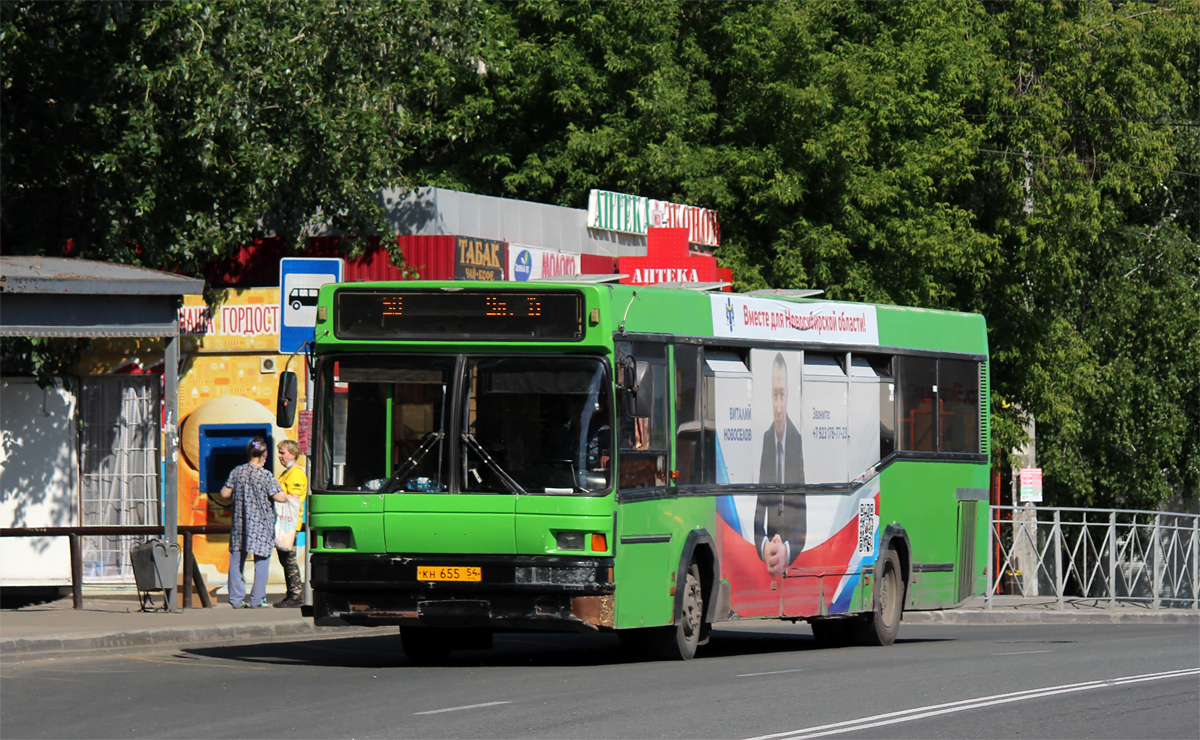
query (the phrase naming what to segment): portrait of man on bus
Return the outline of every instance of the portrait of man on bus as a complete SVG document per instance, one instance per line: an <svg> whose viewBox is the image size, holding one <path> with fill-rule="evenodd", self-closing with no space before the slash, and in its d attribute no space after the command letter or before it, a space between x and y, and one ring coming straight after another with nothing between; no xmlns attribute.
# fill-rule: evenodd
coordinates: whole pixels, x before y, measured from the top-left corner
<svg viewBox="0 0 1200 740"><path fill-rule="evenodd" d="M804 484L802 436L788 415L788 397L789 391L787 363L782 353L776 353L771 371L771 389L772 423L764 434L758 484ZM806 508L803 494L764 493L758 495L755 514L755 545L771 576L779 576L803 549L806 533Z"/></svg>

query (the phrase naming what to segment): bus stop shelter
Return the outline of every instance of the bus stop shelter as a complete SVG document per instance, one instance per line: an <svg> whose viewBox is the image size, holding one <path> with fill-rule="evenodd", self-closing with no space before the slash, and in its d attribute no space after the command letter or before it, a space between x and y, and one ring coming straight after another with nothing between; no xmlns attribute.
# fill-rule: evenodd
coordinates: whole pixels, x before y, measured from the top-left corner
<svg viewBox="0 0 1200 740"><path fill-rule="evenodd" d="M163 444L163 484L166 491L175 492L177 477L178 424L177 411L179 352L178 310L185 295L201 295L205 281L154 270L86 260L42 257L0 256L0 336L56 338L140 338L165 340ZM176 495L164 496L163 520L164 536L170 542L176 541L178 516ZM174 583L169 584L168 601L173 604ZM75 586L78 598L77 576Z"/></svg>

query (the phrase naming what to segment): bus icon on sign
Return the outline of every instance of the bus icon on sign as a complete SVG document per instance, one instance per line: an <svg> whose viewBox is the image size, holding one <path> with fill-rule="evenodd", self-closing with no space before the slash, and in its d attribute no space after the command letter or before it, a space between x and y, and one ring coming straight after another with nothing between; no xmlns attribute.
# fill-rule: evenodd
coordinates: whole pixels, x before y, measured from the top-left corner
<svg viewBox="0 0 1200 740"><path fill-rule="evenodd" d="M315 288L298 287L292 289L288 295L289 304L293 310L300 310L302 306L316 306L318 302L319 288Z"/></svg>

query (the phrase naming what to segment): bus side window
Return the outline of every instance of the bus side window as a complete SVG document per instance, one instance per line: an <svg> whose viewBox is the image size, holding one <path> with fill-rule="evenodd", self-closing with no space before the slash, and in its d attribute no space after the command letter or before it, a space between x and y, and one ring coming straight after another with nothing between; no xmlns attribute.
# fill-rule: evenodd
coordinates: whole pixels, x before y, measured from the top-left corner
<svg viewBox="0 0 1200 740"><path fill-rule="evenodd" d="M897 449L896 440L896 386L893 368L893 357L884 355L855 355L855 361L862 359L866 360L878 378L879 438L879 460L885 459Z"/></svg>
<svg viewBox="0 0 1200 740"><path fill-rule="evenodd" d="M703 472L705 467L703 429L699 419L700 361L700 348L696 345L680 344L674 346L676 445L676 464L679 474L675 482L679 485L698 484L704 482Z"/></svg>
<svg viewBox="0 0 1200 740"><path fill-rule="evenodd" d="M853 480L861 476L882 459L885 436L881 427L886 414L880 403L887 400L885 395L881 399L880 386L886 391L886 384L891 379L881 375L875 364L865 357L856 354L851 357L849 377L850 383L850 398L848 420L850 438L849 479Z"/></svg>
<svg viewBox="0 0 1200 740"><path fill-rule="evenodd" d="M897 388L899 392L899 410L897 447L902 450L936 452L938 439L937 388L937 360L932 358L902 356L895 359L899 368Z"/></svg>
<svg viewBox="0 0 1200 740"><path fill-rule="evenodd" d="M668 445L668 397L669 390L667 358L667 345L663 343L633 342L618 342L616 346L617 364L625 357L632 357L639 363L648 364L647 382L638 391L643 394L649 393L652 397L650 416L632 416L633 405L622 399L619 404L620 421L618 471L620 489L648 488L666 485Z"/></svg>
<svg viewBox="0 0 1200 740"><path fill-rule="evenodd" d="M940 448L942 452L980 453L979 436L979 377L980 371L978 362L972 361L941 359L939 363L938 394L940 401Z"/></svg>

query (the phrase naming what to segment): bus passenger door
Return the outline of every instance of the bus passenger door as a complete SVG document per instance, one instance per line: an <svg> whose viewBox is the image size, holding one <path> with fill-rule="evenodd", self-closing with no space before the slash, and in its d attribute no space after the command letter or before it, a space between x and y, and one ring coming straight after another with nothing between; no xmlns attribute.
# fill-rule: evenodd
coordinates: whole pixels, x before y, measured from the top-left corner
<svg viewBox="0 0 1200 740"><path fill-rule="evenodd" d="M670 521L671 491L667 484L669 454L668 425L669 386L666 344L617 342L618 383L625 388L618 399L618 504L615 561L616 596L615 611L616 626L621 629L670 624L674 604L673 589L677 563L671 562L682 546L679 523ZM636 395L631 391L636 382Z"/></svg>

